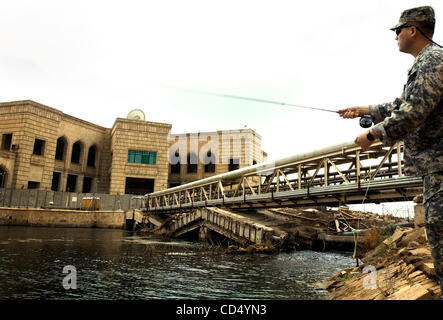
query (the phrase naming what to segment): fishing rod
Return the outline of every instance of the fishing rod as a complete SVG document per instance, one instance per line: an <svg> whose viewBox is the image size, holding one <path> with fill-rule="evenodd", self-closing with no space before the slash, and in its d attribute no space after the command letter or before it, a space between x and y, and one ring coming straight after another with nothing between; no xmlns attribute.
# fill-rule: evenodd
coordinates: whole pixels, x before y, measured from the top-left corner
<svg viewBox="0 0 443 320"><path fill-rule="evenodd" d="M235 95L228 94L224 94L202 91L193 89L189 89L181 88L170 86L162 86L167 88L172 89L195 93L196 94L208 95L218 97L234 99L263 103L274 104L283 106L287 106L307 109L321 111L325 112L338 113L338 111L328 109L302 105L275 101L271 100L254 98ZM360 117L360 126L364 128L368 128L372 126L372 119L369 115L365 115Z"/></svg>

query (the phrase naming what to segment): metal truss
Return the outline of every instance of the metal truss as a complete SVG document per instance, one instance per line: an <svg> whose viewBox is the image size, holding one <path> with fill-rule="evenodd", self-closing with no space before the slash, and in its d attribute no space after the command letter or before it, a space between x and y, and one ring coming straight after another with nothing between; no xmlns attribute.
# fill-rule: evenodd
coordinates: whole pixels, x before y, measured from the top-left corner
<svg viewBox="0 0 443 320"><path fill-rule="evenodd" d="M235 208L323 205L335 205L353 203L381 202L411 200L416 195L422 193L422 178L403 176L403 143L400 142L391 147L385 147L377 140L366 153L358 146L351 142L336 145L321 149L255 165L196 181L180 186L145 195L145 205L148 211L180 210L208 206L225 206Z"/></svg>

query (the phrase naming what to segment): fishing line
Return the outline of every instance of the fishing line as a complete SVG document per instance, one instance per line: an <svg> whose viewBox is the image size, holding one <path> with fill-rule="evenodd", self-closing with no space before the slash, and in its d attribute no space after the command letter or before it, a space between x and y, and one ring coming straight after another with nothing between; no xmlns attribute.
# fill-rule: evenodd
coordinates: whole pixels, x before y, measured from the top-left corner
<svg viewBox="0 0 443 320"><path fill-rule="evenodd" d="M249 101L262 103L273 104L284 106L288 106L292 107L308 109L314 110L334 113L338 113L338 111L328 109L302 105L275 101L271 100L254 98L235 95L229 94L223 94L204 91L197 90L193 89L183 88L163 85L161 86L169 89L173 89L198 94L211 96L218 97L234 99Z"/></svg>
<svg viewBox="0 0 443 320"><path fill-rule="evenodd" d="M229 94L223 94L204 91L186 88L177 87L173 86L165 85L159 85L162 87L169 89L177 90L197 94L217 97L233 99L255 102L271 104L299 108L314 110L333 113L338 113L338 111L334 110L316 107L308 106L297 104L275 101L271 100L248 97L241 96ZM360 117L359 123L361 127L366 128L371 127L373 122L371 116L367 115L364 115Z"/></svg>
<svg viewBox="0 0 443 320"><path fill-rule="evenodd" d="M371 164L369 164L369 173L363 178L369 177L368 186L367 186L365 194L362 201L362 205L363 205L367 197L367 196L371 182ZM358 231L354 233L353 232L354 240L354 247L353 258L357 258L358 259L356 256L356 254L358 243L358 238L359 236ZM360 220L361 212L359 212L359 214L357 224L357 230L359 230L360 226ZM370 160L370 156L368 153L368 160Z"/></svg>

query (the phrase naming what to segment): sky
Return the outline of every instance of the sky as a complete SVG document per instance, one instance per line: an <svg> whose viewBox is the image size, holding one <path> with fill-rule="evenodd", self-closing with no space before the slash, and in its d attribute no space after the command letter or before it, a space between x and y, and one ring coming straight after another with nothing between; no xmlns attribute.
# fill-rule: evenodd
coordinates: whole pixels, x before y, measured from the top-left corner
<svg viewBox="0 0 443 320"><path fill-rule="evenodd" d="M60 110L65 113L108 128L112 127L116 117L125 118L132 109L143 109L147 121L172 123L172 133L181 133L250 128L262 136L262 148L271 160L354 139L363 129L358 126L358 119L345 120L332 113L202 95L168 88L175 87L277 101L334 110L350 106L389 102L399 96L414 58L398 51L395 34L388 29L396 24L403 10L429 4L435 9L437 22L433 40L443 43L440 19L443 15L443 1L384 0L358 1L287 1L211 0L113 1L46 1L0 0L1 17L0 22L0 102L30 99Z"/></svg>

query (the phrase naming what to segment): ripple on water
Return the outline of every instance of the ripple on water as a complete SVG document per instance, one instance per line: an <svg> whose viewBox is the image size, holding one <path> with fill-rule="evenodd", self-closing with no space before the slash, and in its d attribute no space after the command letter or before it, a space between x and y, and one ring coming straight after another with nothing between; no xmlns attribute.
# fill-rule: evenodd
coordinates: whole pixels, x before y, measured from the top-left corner
<svg viewBox="0 0 443 320"><path fill-rule="evenodd" d="M5 284L0 287L0 299L107 299L323 299L327 292L315 287L316 283L324 281L326 277L346 267L354 267L354 262L349 253L319 252L307 251L261 255L230 255L220 252L206 251L203 245L186 241L166 241L162 239L136 235L115 230L91 229L84 230L76 229L67 230L52 228L33 228L17 227L14 231L14 236L10 238L10 231L0 228L0 244L8 244L1 247L0 264L0 283ZM76 266L78 290L63 290L62 281L66 275L61 272L66 265Z"/></svg>

